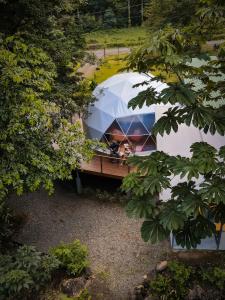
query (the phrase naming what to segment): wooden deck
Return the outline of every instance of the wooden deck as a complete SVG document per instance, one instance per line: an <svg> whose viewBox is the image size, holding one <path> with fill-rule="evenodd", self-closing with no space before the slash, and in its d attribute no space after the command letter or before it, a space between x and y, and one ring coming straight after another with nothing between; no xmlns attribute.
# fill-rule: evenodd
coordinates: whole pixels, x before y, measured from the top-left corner
<svg viewBox="0 0 225 300"><path fill-rule="evenodd" d="M116 158L112 158L108 156L96 155L95 155L91 161L87 163L83 162L81 165L81 171L83 172L90 173L107 177L109 177L121 179L129 174L133 169L128 166L126 162L126 160L121 161L123 160ZM121 166L121 162L123 163Z"/></svg>

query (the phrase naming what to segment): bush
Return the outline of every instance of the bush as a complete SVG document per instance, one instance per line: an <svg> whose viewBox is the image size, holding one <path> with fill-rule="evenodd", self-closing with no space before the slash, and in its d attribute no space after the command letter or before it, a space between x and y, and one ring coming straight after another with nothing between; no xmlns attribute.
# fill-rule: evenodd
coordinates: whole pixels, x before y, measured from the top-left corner
<svg viewBox="0 0 225 300"><path fill-rule="evenodd" d="M155 279L151 281L150 286L152 294L158 297L158 299L169 300L178 300L185 299L186 294L187 295L190 276L192 271L192 268L184 265L180 263L173 261L168 264L168 271L167 273L162 275L158 274Z"/></svg>
<svg viewBox="0 0 225 300"><path fill-rule="evenodd" d="M152 292L152 294L157 296L157 295L161 297L161 296L165 298L166 299L170 299L164 297L169 296L171 289L171 279L163 275L159 274L158 274L156 278L152 281L151 281L150 285Z"/></svg>
<svg viewBox="0 0 225 300"><path fill-rule="evenodd" d="M52 249L51 248L51 253L59 260L62 268L65 268L68 273L72 275L80 275L89 264L88 260L87 259L88 251L86 246L81 244L79 240L75 240L73 243L67 244L62 243L62 244Z"/></svg>
<svg viewBox="0 0 225 300"><path fill-rule="evenodd" d="M47 283L51 278L52 271L59 267L59 261L53 256L48 255L44 255L37 251L36 251L34 247L23 246L18 249L14 255L0 255L0 299L30 299L30 294L37 291Z"/></svg>
<svg viewBox="0 0 225 300"><path fill-rule="evenodd" d="M2 200L0 200L0 238L0 247L1 249L1 244L3 244L7 242L11 237L13 233L12 218L11 212L10 211L5 204L6 203Z"/></svg>
<svg viewBox="0 0 225 300"><path fill-rule="evenodd" d="M221 290L225 289L225 270L218 267L215 267L209 270L202 270L201 275L202 273L202 278L206 283L210 283L211 285L215 286L220 290Z"/></svg>

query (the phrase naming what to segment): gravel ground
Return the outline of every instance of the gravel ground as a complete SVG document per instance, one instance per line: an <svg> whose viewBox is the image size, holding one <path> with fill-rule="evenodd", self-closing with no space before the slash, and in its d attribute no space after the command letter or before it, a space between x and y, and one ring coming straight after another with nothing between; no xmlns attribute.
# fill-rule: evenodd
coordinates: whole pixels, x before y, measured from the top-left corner
<svg viewBox="0 0 225 300"><path fill-rule="evenodd" d="M18 198L14 196L9 199L9 204L19 214L24 213L28 216L27 221L18 234L17 241L35 246L42 251L47 251L49 248L58 244L62 241L69 242L75 239L79 239L88 246L91 265L93 271L102 275L107 283L107 295L103 295L101 299L118 300L132 299L129 295L135 286L141 282L144 274L151 270L161 258L165 258L169 251L168 241L154 246L150 245L143 242L140 236L140 220L128 219L123 208L116 204L108 203L103 203L96 200L80 197L75 194L64 187L58 186L53 196L49 197L46 193L42 191L26 195Z"/></svg>

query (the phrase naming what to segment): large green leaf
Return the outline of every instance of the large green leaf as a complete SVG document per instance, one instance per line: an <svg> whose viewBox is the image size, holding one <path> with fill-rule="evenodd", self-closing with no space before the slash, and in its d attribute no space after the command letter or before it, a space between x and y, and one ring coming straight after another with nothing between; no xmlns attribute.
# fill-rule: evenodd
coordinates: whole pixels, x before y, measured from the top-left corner
<svg viewBox="0 0 225 300"><path fill-rule="evenodd" d="M202 198L202 199L206 201L210 204L210 203L214 203L218 204L221 203L225 203L225 179L218 177L214 177L212 180L203 182L200 186L199 194Z"/></svg>
<svg viewBox="0 0 225 300"><path fill-rule="evenodd" d="M171 130L172 130L175 132L177 132L179 124L181 124L182 120L179 115L179 108L177 107L173 107L175 108L169 108L167 112L165 112L163 116L158 120L154 126L153 130L153 134L155 135L159 134L162 136L165 134L163 133L170 134Z"/></svg>
<svg viewBox="0 0 225 300"><path fill-rule="evenodd" d="M144 195L143 197L133 197L128 203L126 207L126 211L128 216L131 217L148 218L152 213L154 209L156 200L155 198L148 195Z"/></svg>
<svg viewBox="0 0 225 300"><path fill-rule="evenodd" d="M128 105L129 109L130 107L133 109L138 108L136 107L141 108L145 103L148 107L149 106L153 104L157 104L159 102L158 99L157 93L155 89L151 87L150 87L143 91L141 92L135 97L131 100L129 101Z"/></svg>
<svg viewBox="0 0 225 300"><path fill-rule="evenodd" d="M151 243L155 243L159 242L163 240L169 236L169 231L165 230L161 224L160 224L158 219L153 219L155 220L147 220L143 222L141 229L141 235L143 239L145 242L150 241Z"/></svg>
<svg viewBox="0 0 225 300"><path fill-rule="evenodd" d="M176 230L183 227L184 223L186 219L186 216L179 207L179 203L175 201L169 200L164 206L159 215L160 220L159 222L163 227L165 229L170 231L172 230Z"/></svg>
<svg viewBox="0 0 225 300"><path fill-rule="evenodd" d="M195 102L196 95L189 85L182 84L178 83L173 83L175 84L170 84L170 86L162 91L160 95L160 98L161 102L165 104L169 103L171 104L175 104L179 103L183 105L189 105Z"/></svg>
<svg viewBox="0 0 225 300"><path fill-rule="evenodd" d="M206 218L202 217L203 216L199 216L195 219L191 219L187 220L182 228L178 230L174 230L173 233L175 237L177 244L187 248L188 249L192 248L196 248L198 244L200 244L201 240L215 233L215 224Z"/></svg>
<svg viewBox="0 0 225 300"><path fill-rule="evenodd" d="M200 173L207 173L205 174L212 172L216 170L218 166L218 161L216 157L217 151L214 147L210 145L205 142L199 142L192 144L192 145L190 149L193 154L191 160L192 164L198 169Z"/></svg>

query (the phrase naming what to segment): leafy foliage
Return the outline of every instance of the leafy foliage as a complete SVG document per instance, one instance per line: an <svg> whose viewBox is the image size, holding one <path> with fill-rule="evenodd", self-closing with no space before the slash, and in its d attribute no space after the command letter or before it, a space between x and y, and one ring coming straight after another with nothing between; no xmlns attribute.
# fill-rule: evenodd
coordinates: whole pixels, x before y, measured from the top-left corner
<svg viewBox="0 0 225 300"><path fill-rule="evenodd" d="M217 267L214 267L209 270L206 271L202 270L202 279L208 283L209 283L216 286L218 289L223 290L224 290L225 286L225 270L221 268Z"/></svg>
<svg viewBox="0 0 225 300"><path fill-rule="evenodd" d="M201 45L213 31L210 20L216 16L212 21L215 29L225 22L225 8L223 2L211 0L213 1L198 1L194 4L196 15L188 16L186 20L179 19L179 29L167 26L151 34L151 43L142 47L130 55L129 69L147 73L153 71L158 67L165 73L175 75L176 81L170 83L160 93L156 93L152 88L142 92L129 102L131 108L141 107L145 104L149 105L162 103L171 106L156 123L153 129L154 135L163 135L178 131L181 124L195 127L204 133L225 135L225 108L224 104L225 94L224 43L218 48L218 57L211 57L206 53L201 53ZM127 176L123 182L123 189L133 195L128 204L128 211L139 212L139 216L146 218L142 227L142 236L145 241L157 242L169 236L171 231L175 237L177 243L187 248L196 247L202 239L208 236L217 235L216 231L215 222L224 224L224 214L218 210L223 208L225 196L225 166L224 147L217 149L202 141L193 144L190 149L190 157L173 156L157 151L146 157L131 157L129 163L136 168L136 172ZM157 199L159 194L165 190L169 191L170 195L167 202L157 201L152 201L150 206L148 199ZM152 1L150 6L167 3L179 5L177 1ZM165 77L161 75L157 77L149 77L149 82L159 81L165 81ZM192 63L193 58L202 58L200 65L196 66ZM175 185L170 179L175 179L179 183ZM180 5L184 5L184 1L179 1ZM185 28L182 24L186 24Z"/></svg>
<svg viewBox="0 0 225 300"><path fill-rule="evenodd" d="M203 291L202 296L198 296L199 299L205 299L207 294L207 299L222 299L224 291L225 286L224 282L224 267L212 266L194 266L190 267L180 262L174 261L170 261L168 264L168 268L161 273L157 273L154 279L150 281L149 286L150 286L149 290L150 296L154 296L158 299L167 300L182 300L188 298L194 294L190 293L199 287Z"/></svg>
<svg viewBox="0 0 225 300"><path fill-rule="evenodd" d="M73 243L67 244L62 244L52 249L51 248L51 252L60 262L60 266L65 269L66 269L69 274L76 275L80 275L89 264L87 257L88 253L87 248L86 246L81 244L79 240L75 240Z"/></svg>
<svg viewBox="0 0 225 300"><path fill-rule="evenodd" d="M168 274L164 275L158 274L154 280L150 282L150 286L152 294L157 296L160 299L173 300L177 299L178 300L184 299L187 294L188 290L188 285L192 270L192 268L191 267L187 267L181 263L179 263L175 261L171 261L168 266Z"/></svg>
<svg viewBox="0 0 225 300"><path fill-rule="evenodd" d="M19 194L27 190L33 191L42 186L51 192L53 188L53 181L57 178L62 179L67 178L71 178L71 170L77 167L81 159L90 157L91 153L90 143L84 137L78 123L72 124L59 116L60 108L55 104L48 101L47 95L51 91L55 76L55 68L49 57L41 49L29 46L22 41L14 37L10 37L0 42L0 113L1 111L0 124L1 129L0 138L0 150L1 154L0 163L0 194L4 197L10 189L15 191Z"/></svg>
<svg viewBox="0 0 225 300"><path fill-rule="evenodd" d="M14 255L0 255L0 299L21 299L28 299L33 292L37 291L47 283L51 278L52 271L59 267L59 261L53 256L47 255L43 255L39 252L36 251L34 247L22 246L17 251Z"/></svg>
<svg viewBox="0 0 225 300"><path fill-rule="evenodd" d="M0 200L0 229L1 227L0 234L0 248L1 248L3 244L9 240L13 232L12 223L12 216L10 211L3 200Z"/></svg>
<svg viewBox="0 0 225 300"><path fill-rule="evenodd" d="M31 3L29 0L12 2L7 0L0 2L0 32L5 37L14 35L25 40L28 45L40 48L50 57L55 66L55 71L57 75L54 78L54 84L52 85L51 94L47 95L50 101L57 104L60 108L58 112L62 117L71 118L76 113L80 113L84 111L91 100L91 90L90 83L82 78L78 71L79 66L84 62L84 40L82 37L82 30L76 17L77 11L85 1L63 0L50 1L40 0Z"/></svg>

